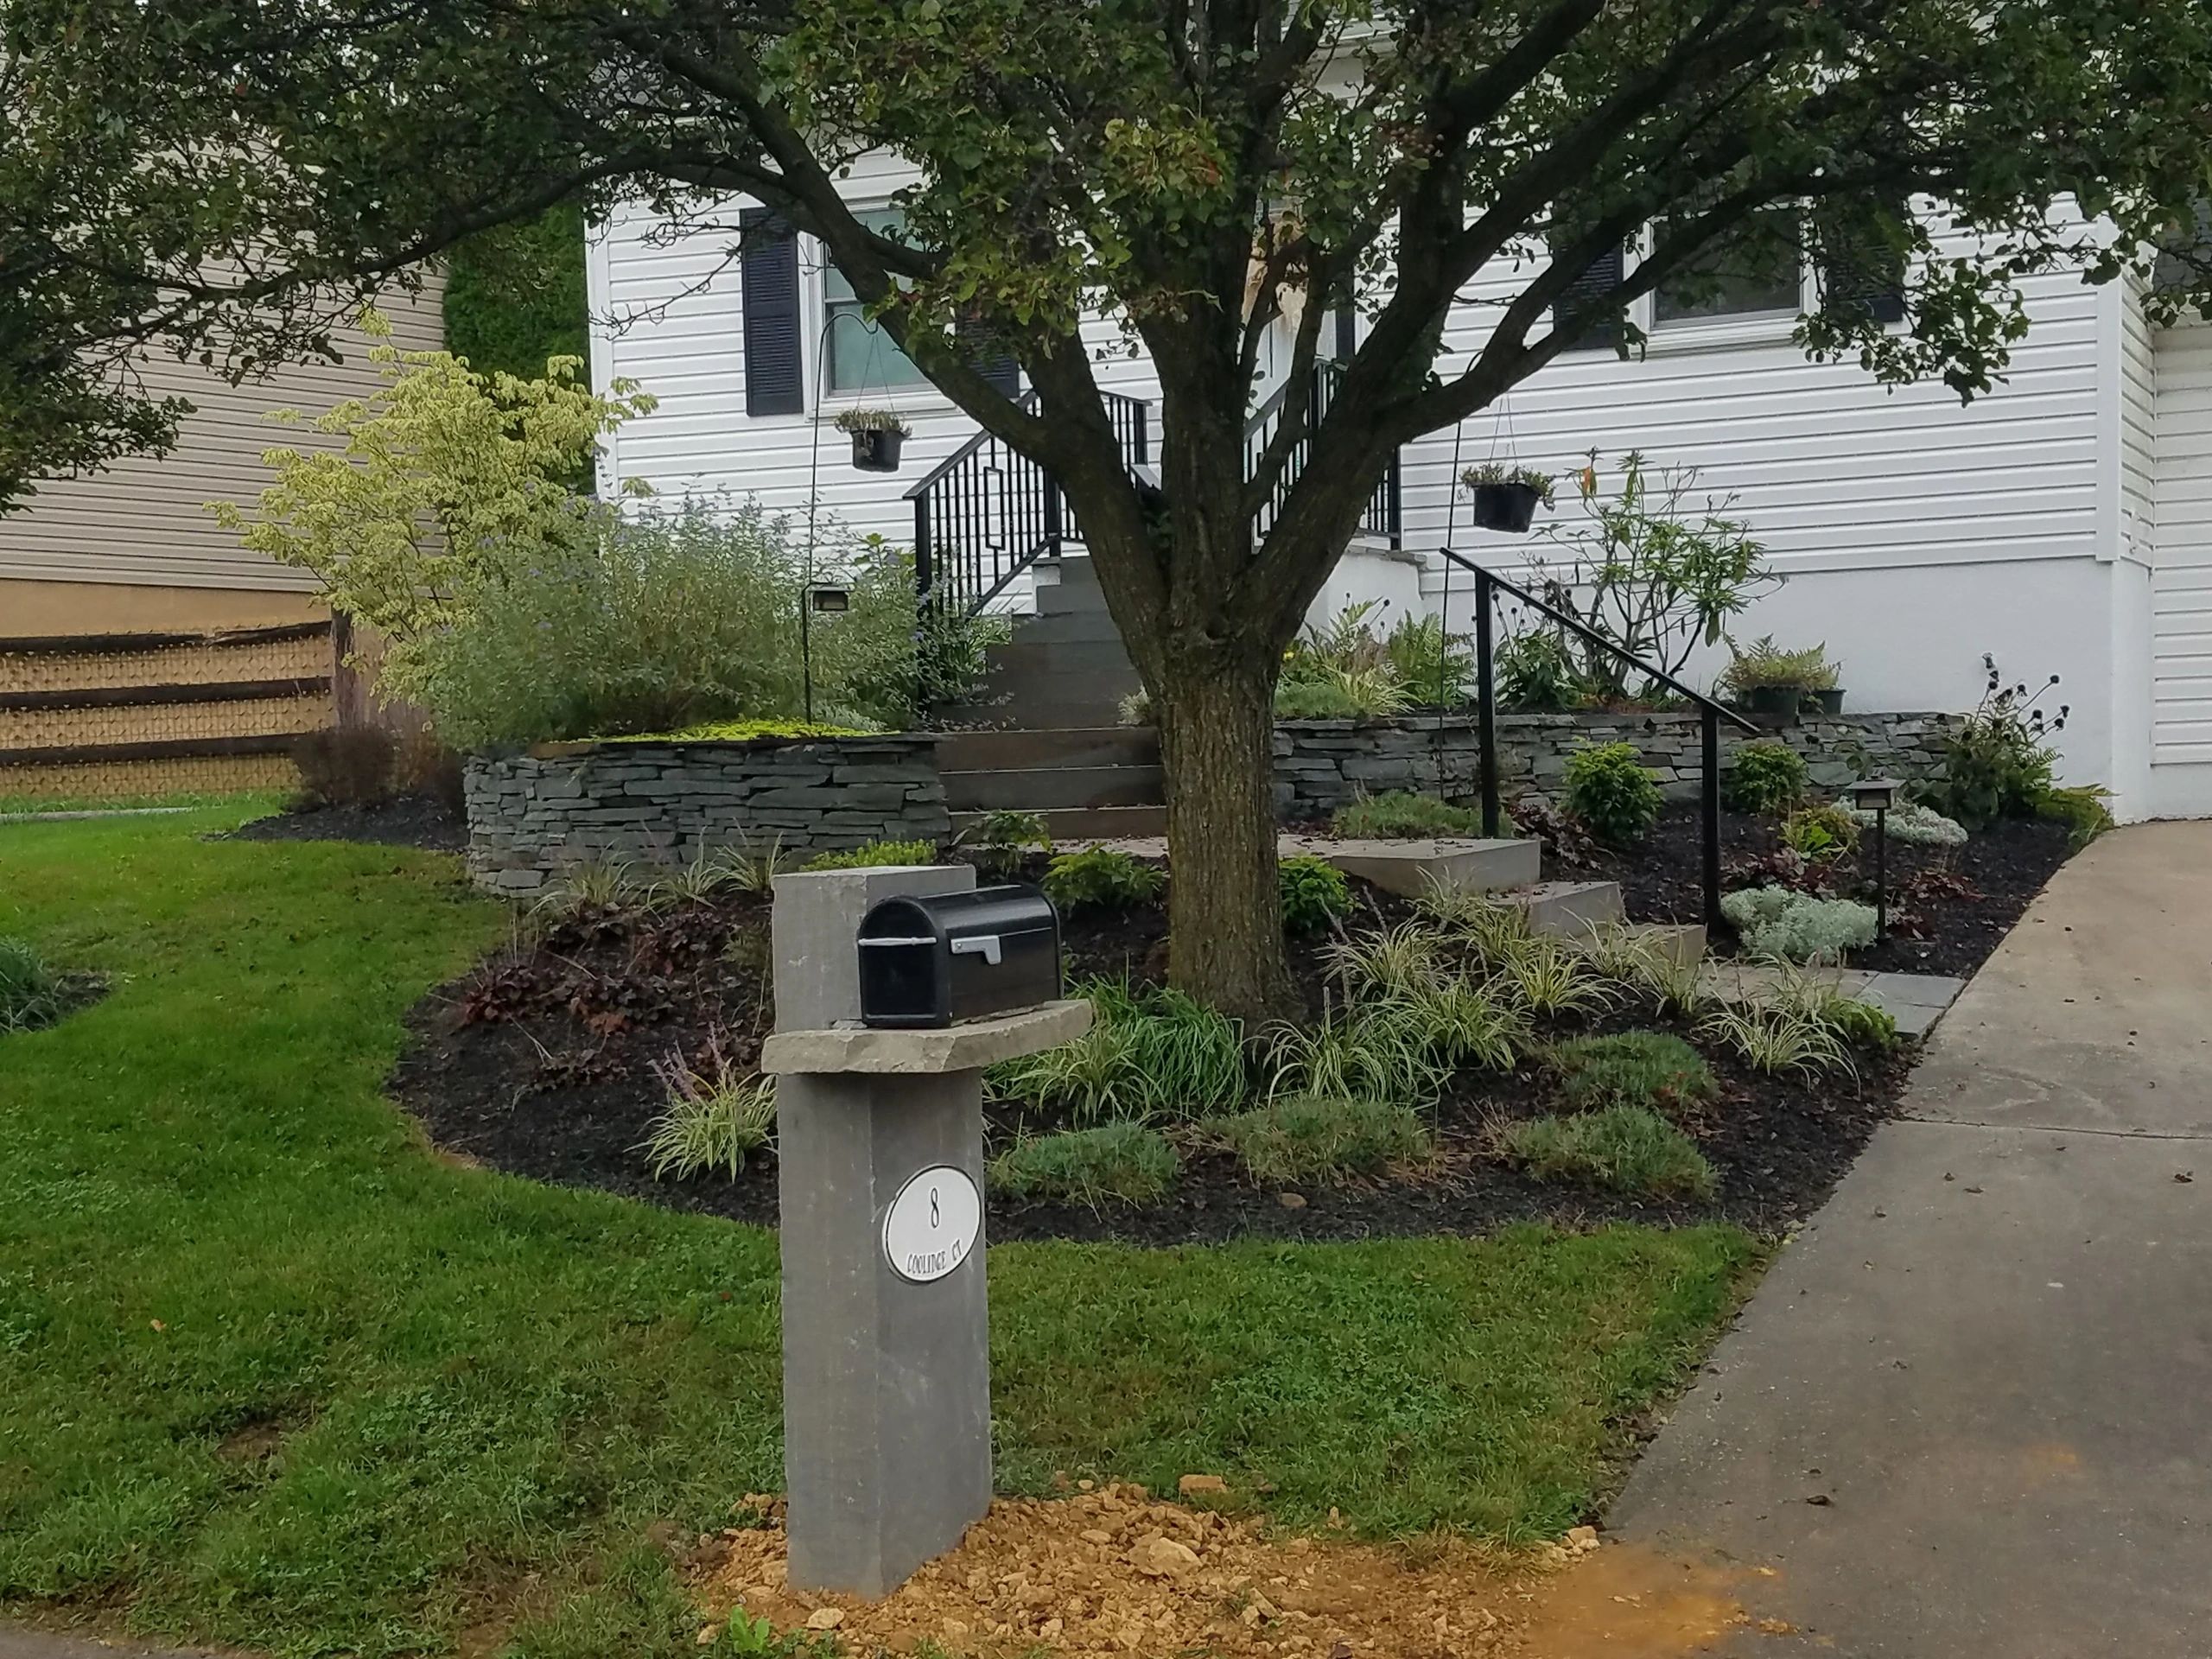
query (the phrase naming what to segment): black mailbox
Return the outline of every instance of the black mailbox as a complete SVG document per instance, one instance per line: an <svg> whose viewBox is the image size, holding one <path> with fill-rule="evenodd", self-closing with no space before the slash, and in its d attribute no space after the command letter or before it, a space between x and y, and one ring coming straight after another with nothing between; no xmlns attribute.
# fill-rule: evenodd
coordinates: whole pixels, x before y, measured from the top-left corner
<svg viewBox="0 0 2212 1659"><path fill-rule="evenodd" d="M942 894L886 898L869 908L858 931L859 977L862 1022L870 1027L927 1028L1040 1005L1062 995L1059 920L1049 899L1035 887L1015 884Z"/></svg>

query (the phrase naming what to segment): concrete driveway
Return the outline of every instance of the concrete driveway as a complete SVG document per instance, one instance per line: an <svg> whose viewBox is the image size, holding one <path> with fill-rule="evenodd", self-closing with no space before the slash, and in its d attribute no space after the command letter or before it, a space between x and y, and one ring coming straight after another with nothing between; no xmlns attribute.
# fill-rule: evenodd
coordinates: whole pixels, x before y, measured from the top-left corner
<svg viewBox="0 0 2212 1659"><path fill-rule="evenodd" d="M2212 824L2149 824L2107 835L2063 868L1940 1027L1897 1121L1880 1130L1831 1201L1782 1258L1637 1471L1609 1519L1614 1536L1726 1579L1745 1612L1717 1642L1666 1649L1771 1656L1794 1651L1950 1659L2199 1659L2212 1652Z"/></svg>

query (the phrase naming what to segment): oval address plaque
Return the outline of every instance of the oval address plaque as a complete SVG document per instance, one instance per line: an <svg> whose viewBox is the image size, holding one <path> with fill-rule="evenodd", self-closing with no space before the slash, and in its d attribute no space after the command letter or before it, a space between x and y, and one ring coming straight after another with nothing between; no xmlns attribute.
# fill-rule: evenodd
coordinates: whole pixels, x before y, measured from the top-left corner
<svg viewBox="0 0 2212 1659"><path fill-rule="evenodd" d="M981 1229L982 1205L976 1185L962 1169L941 1165L919 1171L902 1185L888 1209L883 1224L883 1247L887 1262L894 1273L911 1282L927 1283L944 1277L958 1268L975 1247Z"/></svg>

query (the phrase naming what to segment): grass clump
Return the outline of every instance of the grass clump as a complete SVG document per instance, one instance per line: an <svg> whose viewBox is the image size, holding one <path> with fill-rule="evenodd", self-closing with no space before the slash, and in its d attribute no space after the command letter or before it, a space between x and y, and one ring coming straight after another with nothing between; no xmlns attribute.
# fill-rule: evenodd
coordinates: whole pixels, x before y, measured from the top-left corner
<svg viewBox="0 0 2212 1659"><path fill-rule="evenodd" d="M1096 1209L1110 1199L1138 1206L1155 1203L1167 1192L1181 1172L1181 1160L1173 1147L1160 1131L1129 1118L1096 1126L1021 1139L988 1161L986 1180L991 1191L1010 1198L1062 1201Z"/></svg>
<svg viewBox="0 0 2212 1659"><path fill-rule="evenodd" d="M809 871L933 865L937 862L937 848L931 842L918 839L905 841L875 841L854 849L826 852L813 857L803 868Z"/></svg>
<svg viewBox="0 0 2212 1659"><path fill-rule="evenodd" d="M679 1049L652 1063L652 1073L665 1092L666 1109L654 1122L642 1147L655 1180L678 1180L719 1173L732 1180L742 1173L747 1157L772 1144L777 1114L773 1081L747 1074L730 1061L719 1031L709 1033L702 1061L695 1066Z"/></svg>
<svg viewBox="0 0 2212 1659"><path fill-rule="evenodd" d="M1363 798L1338 810L1332 817L1332 829L1337 836L1352 839L1412 839L1478 836L1481 821L1478 812L1452 804L1438 798L1406 791L1391 791L1381 795Z"/></svg>
<svg viewBox="0 0 2212 1659"><path fill-rule="evenodd" d="M1514 1123L1503 1133L1505 1154L1537 1179L1580 1181L1625 1194L1661 1198L1708 1198L1717 1188L1711 1164L1688 1135L1657 1113L1645 1107L1617 1106L1565 1117L1549 1116Z"/></svg>
<svg viewBox="0 0 2212 1659"><path fill-rule="evenodd" d="M1812 1078L1827 1072L1851 1074L1856 1071L1841 1027L1821 1008L1801 1001L1783 1000L1768 1003L1752 1003L1717 1008L1705 1016L1697 1028L1700 1035L1731 1046L1753 1069L1770 1074L1794 1072Z"/></svg>
<svg viewBox="0 0 2212 1659"><path fill-rule="evenodd" d="M1252 1110L1213 1121L1210 1125L1255 1181L1264 1185L1327 1184L1351 1175L1376 1172L1393 1163L1417 1161L1428 1156L1431 1137L1419 1114L1401 1103L1300 1095L1273 1100Z"/></svg>
<svg viewBox="0 0 2212 1659"><path fill-rule="evenodd" d="M1286 932L1295 936L1322 931L1351 909L1350 887L1343 873L1320 857L1306 855L1279 861L1279 893L1282 925Z"/></svg>
<svg viewBox="0 0 2212 1659"><path fill-rule="evenodd" d="M1087 908L1125 910L1156 898L1166 886L1166 873L1119 849L1095 846L1084 850L1059 855L1052 860L1040 886L1064 914Z"/></svg>
<svg viewBox="0 0 2212 1659"><path fill-rule="evenodd" d="M1249 1093L1241 1029L1236 1022L1171 987L1135 990L1124 981L1097 980L1071 987L1072 994L1088 997L1094 1009L1094 1025L1083 1037L1052 1050L1002 1063L988 1071L986 1083L995 1097L1064 1106L1084 1117L1195 1117L1236 1108Z"/></svg>
<svg viewBox="0 0 2212 1659"><path fill-rule="evenodd" d="M33 944L18 938L0 937L0 1033L27 1030L48 1024L60 1015L66 1001L65 984Z"/></svg>
<svg viewBox="0 0 2212 1659"><path fill-rule="evenodd" d="M1688 1042L1670 1033L1636 1031L1612 1034L1580 1037L1558 1043L1551 1051L1551 1062L1561 1078L1561 1097L1577 1111L1596 1111L1620 1106L1649 1108L1662 1113L1711 1101L1718 1092L1717 1082L1704 1058Z"/></svg>

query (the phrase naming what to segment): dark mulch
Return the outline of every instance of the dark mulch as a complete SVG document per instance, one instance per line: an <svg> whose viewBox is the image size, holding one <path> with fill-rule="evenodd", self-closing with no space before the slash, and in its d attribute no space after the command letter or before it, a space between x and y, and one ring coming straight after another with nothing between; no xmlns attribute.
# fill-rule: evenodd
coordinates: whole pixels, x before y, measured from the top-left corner
<svg viewBox="0 0 2212 1659"><path fill-rule="evenodd" d="M1961 849L1887 845L1891 937L1880 946L1852 954L1852 967L1967 977L1980 967L2071 851L2067 825L2052 822L2008 819L1978 832ZM1702 917L1701 811L1694 803L1669 803L1648 842L1629 853L1597 850L1574 861L1558 859L1548 844L1546 875L1561 879L1618 880L1630 918L1637 921L1696 921ZM1783 847L1776 821L1723 811L1720 826L1725 889L1755 884L1743 874L1748 861L1774 855ZM1855 854L1834 861L1822 878L1827 892L1873 902L1873 855L1870 832ZM1723 937L1711 941L1717 955L1733 950L1733 939Z"/></svg>
<svg viewBox="0 0 2212 1659"><path fill-rule="evenodd" d="M747 895L642 917L598 912L554 925L536 944L503 953L417 1007L391 1088L442 1148L514 1173L766 1225L775 1223L776 1179L772 1157L760 1158L736 1180L654 1181L638 1147L663 1105L650 1064L679 1051L696 1058L715 1033L734 1064L751 1065L767 1024L767 902ZM1720 1194L1712 1205L1656 1204L1524 1179L1489 1150L1494 1124L1554 1109L1549 1080L1534 1065L1515 1075L1465 1072L1435 1112L1439 1157L1433 1171L1291 1195L1253 1186L1230 1160L1185 1131L1185 1173L1166 1201L1145 1210L993 1203L994 1237L1117 1238L1160 1245L1250 1236L1316 1239L1483 1231L1515 1220L1548 1220L1574 1227L1618 1218L1669 1223L1723 1216L1770 1232L1815 1208L1896 1100L1910 1062L1902 1057L1868 1058L1857 1079L1773 1080L1712 1052L1724 1097L1687 1123L1720 1174ZM1165 910L1150 905L1122 915L1077 914L1065 930L1069 972L1156 979L1163 960ZM1061 1125L1012 1105L992 1109L994 1148L1023 1128ZM1313 1004L1321 999L1318 951L1294 951ZM1390 902L1366 893L1375 918L1397 914ZM1656 1023L1614 1017L1609 1026Z"/></svg>
<svg viewBox="0 0 2212 1659"><path fill-rule="evenodd" d="M370 805L324 805L291 809L243 824L226 838L250 841L346 841L457 853L467 848L467 826L458 806L443 798L409 794Z"/></svg>

